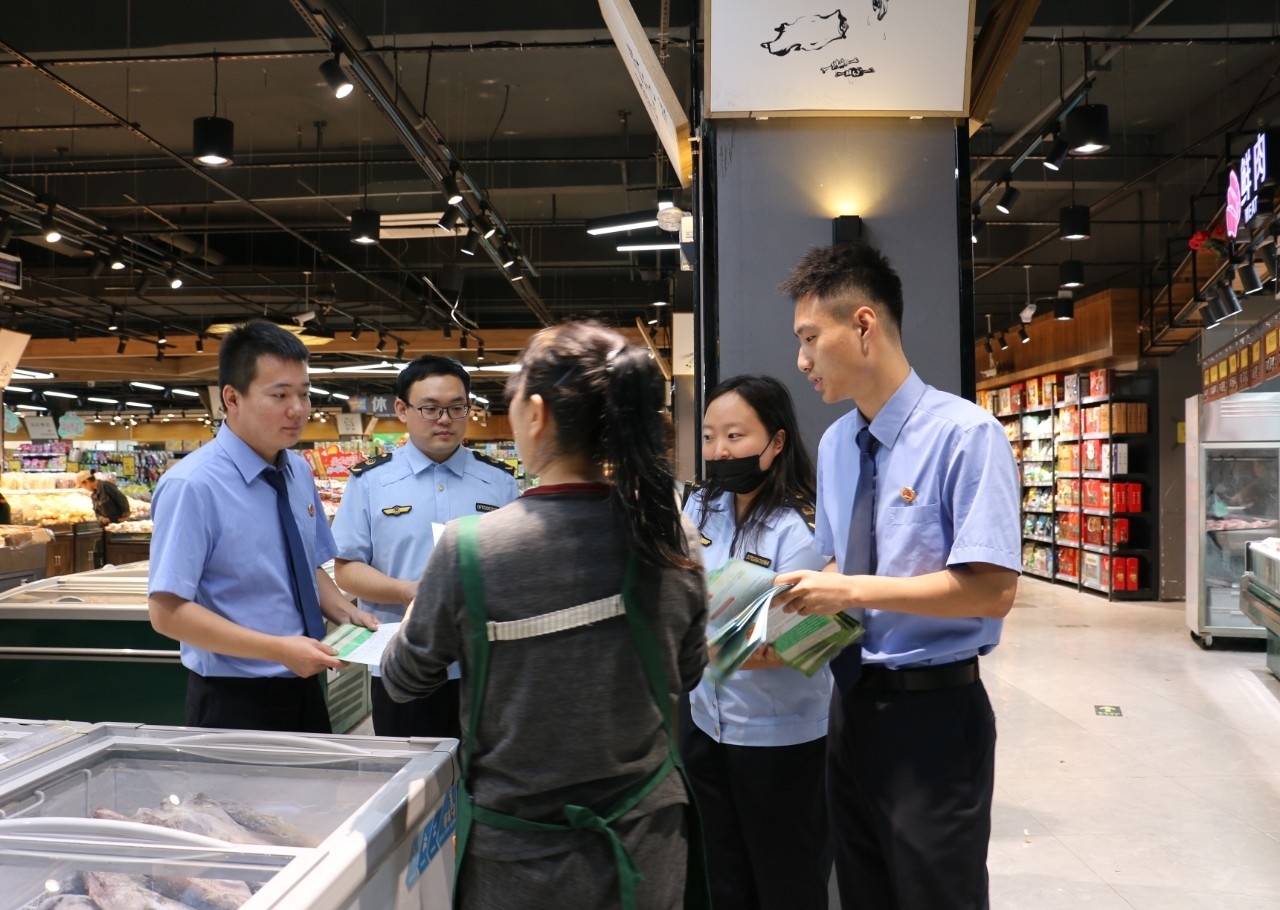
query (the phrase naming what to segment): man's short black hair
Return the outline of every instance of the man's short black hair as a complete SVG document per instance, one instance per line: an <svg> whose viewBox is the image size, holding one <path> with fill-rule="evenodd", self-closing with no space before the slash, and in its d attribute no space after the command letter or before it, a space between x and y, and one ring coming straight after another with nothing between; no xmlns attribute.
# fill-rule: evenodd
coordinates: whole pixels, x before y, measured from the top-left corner
<svg viewBox="0 0 1280 910"><path fill-rule="evenodd" d="M398 398L411 406L408 396L412 385L426 377L436 375L454 376L460 380L464 389L464 394L469 400L471 383L469 374L461 363L451 358L432 354L423 354L408 363L396 378L396 393Z"/></svg>
<svg viewBox="0 0 1280 910"><path fill-rule="evenodd" d="M236 327L222 339L219 351L219 389L230 385L242 394L247 392L256 375L258 359L263 353L305 364L309 359L309 353L305 345L294 335L271 322L263 319L253 319Z"/></svg>
<svg viewBox="0 0 1280 910"><path fill-rule="evenodd" d="M902 287L900 278L887 259L880 251L861 241L811 249L793 269L791 274L779 288L794 301L812 296L835 318L845 320L850 318L854 309L851 294L859 293L882 309L900 334L903 315Z"/></svg>

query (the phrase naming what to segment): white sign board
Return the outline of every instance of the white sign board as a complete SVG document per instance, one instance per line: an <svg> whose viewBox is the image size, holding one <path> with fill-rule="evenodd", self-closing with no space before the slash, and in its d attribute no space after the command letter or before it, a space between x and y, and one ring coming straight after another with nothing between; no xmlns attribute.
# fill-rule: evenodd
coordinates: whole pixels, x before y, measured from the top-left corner
<svg viewBox="0 0 1280 910"><path fill-rule="evenodd" d="M359 436L363 435L362 416L358 414L346 413L337 414L337 428L340 436Z"/></svg>
<svg viewBox="0 0 1280 910"><path fill-rule="evenodd" d="M826 0L706 0L706 95L708 116L821 115L902 115L967 116L974 17L973 0L930 0L926 2L896 0Z"/></svg>
<svg viewBox="0 0 1280 910"><path fill-rule="evenodd" d="M39 415L37 416L27 416L24 421L29 436L32 440L41 439L58 439L57 428L52 416Z"/></svg>

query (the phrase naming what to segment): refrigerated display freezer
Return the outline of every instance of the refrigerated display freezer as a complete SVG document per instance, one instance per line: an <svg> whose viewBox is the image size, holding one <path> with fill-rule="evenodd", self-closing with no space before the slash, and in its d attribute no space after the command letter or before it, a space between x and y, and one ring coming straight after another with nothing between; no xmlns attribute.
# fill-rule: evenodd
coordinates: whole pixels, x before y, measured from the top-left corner
<svg viewBox="0 0 1280 910"><path fill-rule="evenodd" d="M88 722L109 721L168 724L183 723L187 671L181 664L178 642L154 632L147 612L147 563L142 563L44 579L0 593L0 618L5 632L0 650L0 716L64 718ZM346 668L326 672L325 684L331 722L335 732L347 732L370 713L368 668L354 663Z"/></svg>
<svg viewBox="0 0 1280 910"><path fill-rule="evenodd" d="M126 906L149 906L153 890L198 906L195 894L217 893L222 906L254 910L393 910L447 908L452 888L456 813L456 740L397 739L370 736L298 735L102 724L11 771L0 769L0 910L13 910L50 895L110 892Z"/></svg>
<svg viewBox="0 0 1280 910"><path fill-rule="evenodd" d="M44 751L92 729L90 724L67 721L51 721L20 719L0 717L0 772L11 767L16 763L27 760Z"/></svg>

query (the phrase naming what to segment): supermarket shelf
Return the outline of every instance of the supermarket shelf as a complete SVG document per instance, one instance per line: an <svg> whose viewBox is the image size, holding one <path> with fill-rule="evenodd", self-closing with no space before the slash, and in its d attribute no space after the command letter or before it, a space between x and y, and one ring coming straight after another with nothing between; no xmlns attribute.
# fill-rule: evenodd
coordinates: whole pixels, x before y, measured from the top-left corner
<svg viewBox="0 0 1280 910"><path fill-rule="evenodd" d="M1108 509L1083 508L1081 511L1086 515L1106 517L1110 517L1113 513Z"/></svg>
<svg viewBox="0 0 1280 910"><path fill-rule="evenodd" d="M1021 511L1034 514L1053 514L1054 510L1050 509L1033 508L1025 507Z"/></svg>
<svg viewBox="0 0 1280 910"><path fill-rule="evenodd" d="M1110 594L1111 590L1110 587L1096 584L1088 580L1082 581L1082 586L1105 594Z"/></svg>
<svg viewBox="0 0 1280 910"><path fill-rule="evenodd" d="M1050 544L1054 544L1055 542L1053 538L1029 534L1024 534L1022 539Z"/></svg>
<svg viewBox="0 0 1280 910"><path fill-rule="evenodd" d="M1056 542L1059 546L1062 546L1079 549L1081 545L1079 540L1075 540L1063 538L1059 538Z"/></svg>
<svg viewBox="0 0 1280 910"><path fill-rule="evenodd" d="M1049 573L1031 568L1024 565L1023 570L1024 573L1048 580L1052 580L1053 576Z"/></svg>
<svg viewBox="0 0 1280 910"><path fill-rule="evenodd" d="M1081 545L1084 550L1092 552L1108 555L1112 554L1113 550L1111 547L1086 543Z"/></svg>
<svg viewBox="0 0 1280 910"><path fill-rule="evenodd" d="M1066 573L1056 573L1055 578L1056 580L1068 582L1074 584L1078 584L1080 579L1076 576L1073 576Z"/></svg>

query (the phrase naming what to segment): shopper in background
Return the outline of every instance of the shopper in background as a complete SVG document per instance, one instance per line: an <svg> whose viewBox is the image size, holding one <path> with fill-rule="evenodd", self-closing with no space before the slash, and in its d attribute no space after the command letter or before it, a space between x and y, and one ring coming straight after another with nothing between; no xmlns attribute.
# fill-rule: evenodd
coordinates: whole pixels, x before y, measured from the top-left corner
<svg viewBox="0 0 1280 910"><path fill-rule="evenodd" d="M335 555L335 547L312 474L302 456L286 450L297 442L310 416L308 351L295 336L264 320L252 320L224 336L219 353L219 384L227 418L215 437L164 474L154 493L148 608L155 630L181 642L182 663L189 669L185 723L193 726L325 733L331 730L320 674L343 665L323 641L325 619L377 628L376 618L352 606L320 566Z"/></svg>
<svg viewBox="0 0 1280 910"><path fill-rule="evenodd" d="M382 659L383 682L393 699L426 696L445 682L450 663L462 660L463 745L458 834L457 905L488 910L619 906L621 896L634 895L636 908L672 908L682 906L706 906L701 863L688 865L689 846L701 844L684 783L670 722L676 698L695 686L706 663L705 587L691 527L680 517L661 425L662 379L646 351L596 323L566 323L535 334L508 385L511 425L521 460L541 482L505 509L449 524L431 556L410 613Z"/></svg>
<svg viewBox="0 0 1280 910"><path fill-rule="evenodd" d="M127 498L112 481L99 478L93 471L83 470L76 475L76 484L90 494L94 511L102 525L113 524L129 517L130 509Z"/></svg>
<svg viewBox="0 0 1280 910"><path fill-rule="evenodd" d="M835 560L825 571L787 572L776 581L795 585L781 595L789 611L823 614L852 610L867 629L860 650L848 649L832 661L834 680L827 778L837 877L843 907L864 910L979 910L988 906L987 854L994 772L995 719L978 671L978 657L997 646L1003 619L1013 605L1020 568L1019 477L1007 439L998 423L977 405L925 385L908 364L901 342L903 302L900 279L880 253L864 244L814 248L796 267L782 288L795 301L794 330L800 344L798 365L828 404L851 399L857 407L831 425L821 440L818 457L817 549ZM869 501L854 514L854 494L862 481Z"/></svg>
<svg viewBox="0 0 1280 910"><path fill-rule="evenodd" d="M332 527L337 546L335 578L342 589L360 597L360 605L383 622L399 622L416 593L423 569L434 547L433 525L466 515L494 511L520 495L509 466L462 446L470 408L470 376L458 361L426 353L407 364L396 379L396 415L408 430L408 442L392 452L355 465ZM450 666L450 680L431 696L399 704L387 696L378 668L372 668L371 690L374 733L386 736L460 737L458 666Z"/></svg>
<svg viewBox="0 0 1280 910"><path fill-rule="evenodd" d="M831 866L824 784L827 721L832 677L825 667L810 678L786 665L767 646L719 684L706 676L692 694L682 733L682 750L704 825L713 907L747 910L826 910ZM792 399L780 381L768 376L740 376L724 381L709 393L701 430L706 481L685 503L685 514L698 523L707 571L736 558L777 572L822 568L827 561L814 548L814 467L800 435Z"/></svg>

